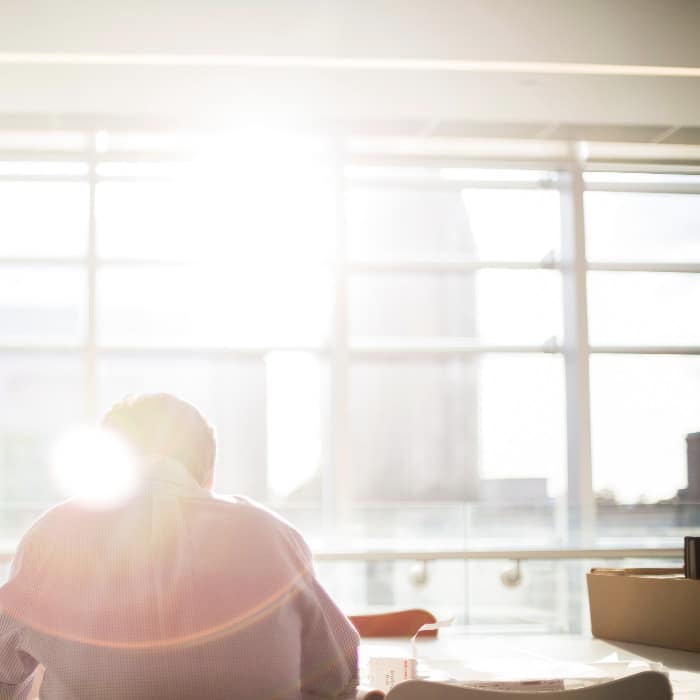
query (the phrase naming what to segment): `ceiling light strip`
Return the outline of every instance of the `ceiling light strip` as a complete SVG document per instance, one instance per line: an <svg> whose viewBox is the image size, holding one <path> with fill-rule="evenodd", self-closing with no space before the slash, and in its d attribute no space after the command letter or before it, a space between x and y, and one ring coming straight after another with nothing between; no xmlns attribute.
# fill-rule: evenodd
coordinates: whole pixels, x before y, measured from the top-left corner
<svg viewBox="0 0 700 700"><path fill-rule="evenodd" d="M0 65L107 65L173 67L295 68L326 69L426 71L444 71L478 73L512 73L605 76L678 77L700 78L700 67L564 62L432 59L410 58L377 58L310 56L260 56L205 54L57 52L0 52Z"/></svg>

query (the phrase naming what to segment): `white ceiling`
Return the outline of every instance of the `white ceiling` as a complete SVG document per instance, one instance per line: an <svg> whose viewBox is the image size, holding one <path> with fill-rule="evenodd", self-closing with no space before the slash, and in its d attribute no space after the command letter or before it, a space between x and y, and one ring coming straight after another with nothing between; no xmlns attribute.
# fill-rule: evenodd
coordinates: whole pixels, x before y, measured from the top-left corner
<svg viewBox="0 0 700 700"><path fill-rule="evenodd" d="M220 121L240 117L286 120L331 119L416 121L421 124L449 122L564 124L649 125L662 131L668 127L700 126L700 77L658 77L653 67L700 69L700 2L689 0L303 0L42 0L4 0L0 5L0 115L103 115ZM302 68L289 59L309 59ZM628 75L640 66L642 75Z"/></svg>
<svg viewBox="0 0 700 700"><path fill-rule="evenodd" d="M2 51L71 52L194 53L249 55L294 55L556 61L594 63L700 66L700 46L696 36L700 23L700 5L694 0L469 0L147 0L3 0L0 30Z"/></svg>

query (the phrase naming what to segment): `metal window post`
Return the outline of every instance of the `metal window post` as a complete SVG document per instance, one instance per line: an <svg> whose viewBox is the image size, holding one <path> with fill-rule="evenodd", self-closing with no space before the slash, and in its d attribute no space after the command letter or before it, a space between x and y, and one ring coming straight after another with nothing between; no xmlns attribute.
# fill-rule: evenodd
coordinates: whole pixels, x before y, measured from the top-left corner
<svg viewBox="0 0 700 700"><path fill-rule="evenodd" d="M325 460L322 491L322 511L325 533L335 536L337 524L343 520L342 514L349 502L349 451L350 447L349 426L349 363L348 276L345 204L344 146L341 137L336 137L332 144L332 162L335 229L333 335L330 361L331 365L330 458Z"/></svg>
<svg viewBox="0 0 700 700"><path fill-rule="evenodd" d="M88 235L86 257L87 279L87 314L86 333L84 350L85 366L85 413L87 421L93 421L97 416L97 301L96 297L97 281L97 233L96 210L97 165L96 134L92 134L89 156L89 212Z"/></svg>
<svg viewBox="0 0 700 700"><path fill-rule="evenodd" d="M568 170L562 173L561 204L562 268L564 326L564 349L566 397L567 435L567 500L568 546L588 545L593 536L595 524L595 509L592 480L590 407L589 347L587 309L587 293L584 200L584 184L581 164L576 152L574 148Z"/></svg>
<svg viewBox="0 0 700 700"><path fill-rule="evenodd" d="M582 168L577 148L573 147L568 168L562 173L561 202L562 277L563 291L564 333L563 351L565 368L567 435L567 482L566 535L568 547L585 547L591 545L595 524L595 506L593 496L591 451L589 349L587 309L587 279L584 206L584 186ZM581 599L585 594L582 562L566 563L563 577L564 623L570 632L579 632L584 626Z"/></svg>

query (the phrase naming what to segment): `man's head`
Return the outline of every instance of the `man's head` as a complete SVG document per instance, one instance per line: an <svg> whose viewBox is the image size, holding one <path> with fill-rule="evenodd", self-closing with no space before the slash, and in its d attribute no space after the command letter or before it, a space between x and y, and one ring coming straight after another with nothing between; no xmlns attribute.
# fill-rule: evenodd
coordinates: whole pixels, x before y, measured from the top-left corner
<svg viewBox="0 0 700 700"><path fill-rule="evenodd" d="M105 415L102 422L103 426L125 440L132 451L139 457L161 456L173 459L184 465L200 485L211 488L216 446L214 429L194 406L169 394L159 393L130 396L115 404Z"/></svg>

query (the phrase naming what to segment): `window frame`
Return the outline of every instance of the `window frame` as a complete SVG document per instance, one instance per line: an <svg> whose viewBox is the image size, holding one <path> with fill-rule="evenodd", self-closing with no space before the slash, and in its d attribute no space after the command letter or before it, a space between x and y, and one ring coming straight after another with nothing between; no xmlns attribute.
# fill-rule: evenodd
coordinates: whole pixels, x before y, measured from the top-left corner
<svg viewBox="0 0 700 700"><path fill-rule="evenodd" d="M79 151L0 151L0 161L84 164L86 174L13 174L3 171L0 181L87 182L89 186L88 238L85 256L69 258L21 257L0 257L0 266L53 265L80 266L87 274L86 296L87 308L84 341L77 345L28 347L0 344L0 352L82 352L85 376L85 417L95 420L98 403L97 367L102 356L180 353L188 355L258 356L276 350L303 350L331 360L329 455L322 481L322 511L324 523L332 528L349 506L342 494L350 475L349 368L354 358L399 358L410 354L425 357L494 353L555 353L564 356L567 427L567 537L570 545L589 545L595 530L595 505L592 481L589 365L591 354L700 355L699 346L627 345L589 344L587 278L589 271L700 273L700 262L588 262L586 252L584 196L586 191L687 193L700 195L700 182L623 182L586 180L586 172L607 172L698 174L695 166L647 164L641 161L594 163L581 161L578 144L569 144L569 157L537 161L408 156L372 158L354 153L350 139L336 136L327 139L331 155L335 217L334 252L331 262L333 291L332 331L329 344L311 347L229 347L225 348L113 347L98 344L97 290L100 267L152 263L148 260L99 259L97 249L96 190L100 182L144 182L170 179L161 174L115 174L100 166L112 163L133 163L169 165L187 162L192 153L174 150L109 152L97 147L104 142L104 132L96 128L81 132L88 147ZM345 196L347 189L368 178L357 167L374 167L379 164L390 167L464 168L478 169L480 176L474 179L441 180L429 177L401 178L391 175L370 178L372 187L404 185L459 190L469 188L520 189L556 188L561 204L561 260L550 254L537 263L519 260L476 260L463 256L387 256L357 259L348 254ZM425 339L412 343L377 338L363 344L352 342L349 332L349 285L353 275L369 272L387 274L407 272L470 272L487 269L560 271L563 285L564 336L560 341L549 339L540 344L484 344L455 339ZM541 179L516 178L503 180L485 177L490 169L520 171L535 170L549 173Z"/></svg>

